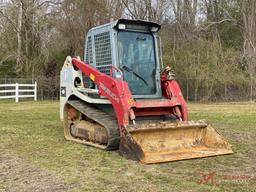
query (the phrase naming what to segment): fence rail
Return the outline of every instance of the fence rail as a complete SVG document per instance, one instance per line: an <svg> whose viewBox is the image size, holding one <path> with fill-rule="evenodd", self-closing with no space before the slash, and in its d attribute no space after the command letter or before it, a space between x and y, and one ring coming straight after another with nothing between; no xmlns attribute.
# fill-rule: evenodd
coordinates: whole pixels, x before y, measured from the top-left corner
<svg viewBox="0 0 256 192"><path fill-rule="evenodd" d="M13 84L0 84L0 99L6 99L15 98L15 102L19 102L19 98L34 98L35 102L37 99L37 82L34 82L34 84L21 84L17 83ZM29 94L23 94L25 93L31 93ZM16 94L11 94L14 93ZM25 90L24 88L25 86ZM3 95L4 94L6 95Z"/></svg>

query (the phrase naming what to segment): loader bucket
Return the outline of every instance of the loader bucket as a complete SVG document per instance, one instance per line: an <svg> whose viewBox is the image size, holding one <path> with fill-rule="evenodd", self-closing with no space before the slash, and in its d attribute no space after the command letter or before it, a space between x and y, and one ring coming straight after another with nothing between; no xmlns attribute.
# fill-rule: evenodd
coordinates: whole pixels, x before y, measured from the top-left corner
<svg viewBox="0 0 256 192"><path fill-rule="evenodd" d="M120 143L120 153L128 158L141 161L143 163L149 164L180 160L220 155L233 153L231 146L216 130L204 121L190 121L186 122L155 122L139 124L135 126L131 126L124 128L124 134L121 138Z"/></svg>

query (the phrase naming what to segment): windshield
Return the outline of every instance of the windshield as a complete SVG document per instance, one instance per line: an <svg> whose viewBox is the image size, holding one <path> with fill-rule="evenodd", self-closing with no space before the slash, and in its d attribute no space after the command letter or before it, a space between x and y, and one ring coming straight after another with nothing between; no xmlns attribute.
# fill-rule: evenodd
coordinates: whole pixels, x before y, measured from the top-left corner
<svg viewBox="0 0 256 192"><path fill-rule="evenodd" d="M156 92L155 72L156 66L155 51L154 44L154 40L152 35L147 33L120 31L118 34L118 45L119 63L122 70L124 74L124 78L128 83L130 89L133 95L148 95L155 94Z"/></svg>

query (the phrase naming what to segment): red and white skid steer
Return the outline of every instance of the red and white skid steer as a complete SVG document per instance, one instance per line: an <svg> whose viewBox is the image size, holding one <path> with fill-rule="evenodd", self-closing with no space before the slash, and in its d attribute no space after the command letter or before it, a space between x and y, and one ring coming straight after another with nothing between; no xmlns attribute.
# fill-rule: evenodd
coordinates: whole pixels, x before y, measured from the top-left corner
<svg viewBox="0 0 256 192"><path fill-rule="evenodd" d="M61 71L60 96L60 117L64 124L64 134L66 139L106 150L112 150L119 149L119 153L124 156L147 164L220 155L233 153L230 144L212 127L204 121L188 121L187 107L179 86L169 67L162 69L161 41L157 34L161 26L152 22L133 20L120 19L113 22L93 28L87 33L86 40L84 62L78 57L72 58L68 55Z"/></svg>

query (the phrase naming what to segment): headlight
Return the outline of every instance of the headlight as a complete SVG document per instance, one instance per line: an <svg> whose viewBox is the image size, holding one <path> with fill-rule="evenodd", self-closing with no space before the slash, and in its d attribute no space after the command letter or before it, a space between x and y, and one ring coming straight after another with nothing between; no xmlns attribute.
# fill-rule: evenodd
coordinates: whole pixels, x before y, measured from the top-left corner
<svg viewBox="0 0 256 192"><path fill-rule="evenodd" d="M156 32L160 29L157 27L152 27L150 28L151 32Z"/></svg>
<svg viewBox="0 0 256 192"><path fill-rule="evenodd" d="M126 29L126 25L124 24L118 24L118 29Z"/></svg>

